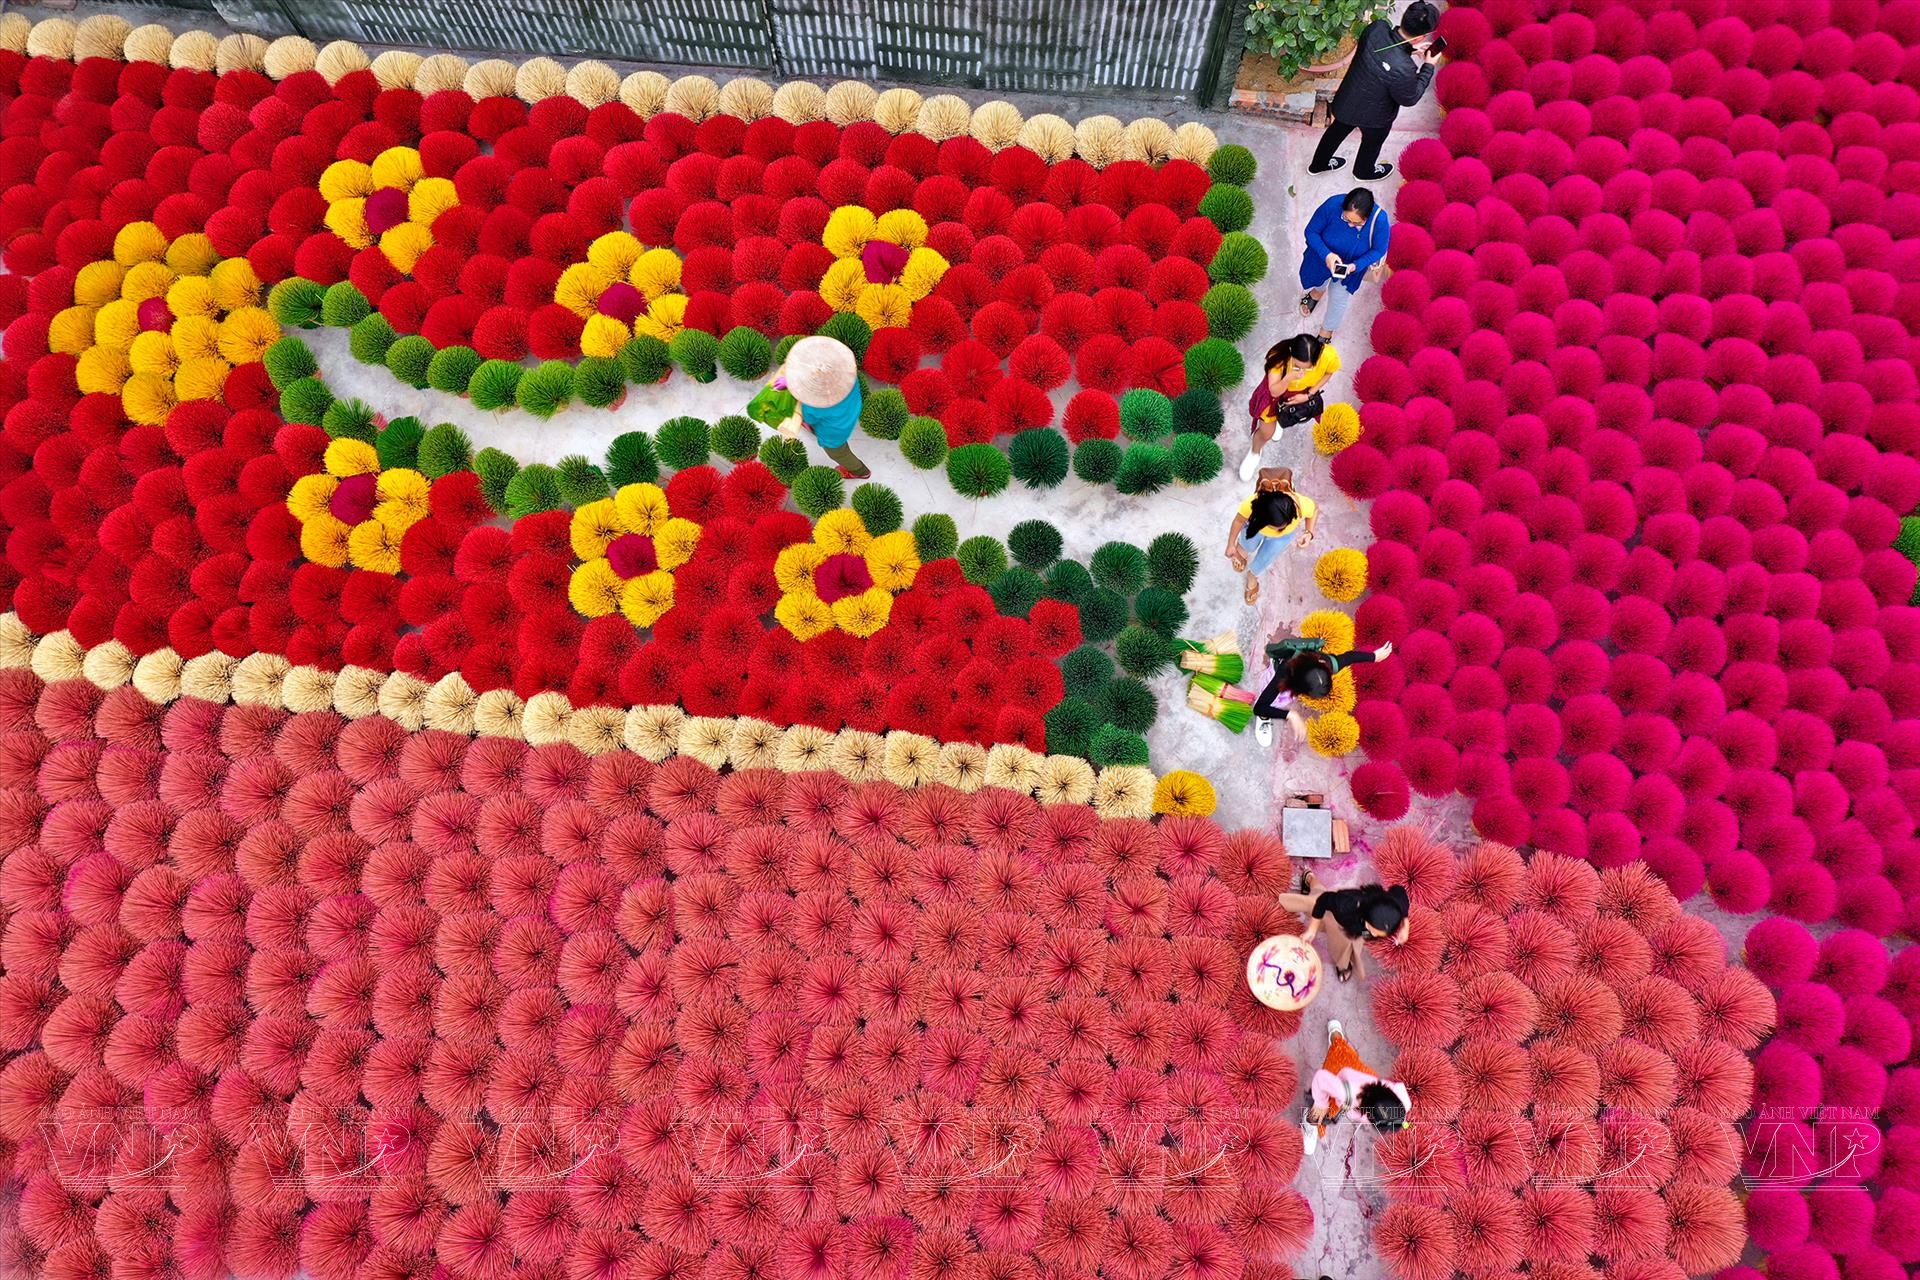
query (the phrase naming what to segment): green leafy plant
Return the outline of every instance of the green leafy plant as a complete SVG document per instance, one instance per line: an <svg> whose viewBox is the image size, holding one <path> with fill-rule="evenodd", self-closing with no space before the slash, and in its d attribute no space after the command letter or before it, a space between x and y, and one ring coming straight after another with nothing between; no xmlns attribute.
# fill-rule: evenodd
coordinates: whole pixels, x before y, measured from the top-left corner
<svg viewBox="0 0 1920 1280"><path fill-rule="evenodd" d="M521 365L505 360L489 359L475 370L469 382L468 392L469 398L476 408L491 411L504 409L516 404L518 386L525 372Z"/></svg>
<svg viewBox="0 0 1920 1280"><path fill-rule="evenodd" d="M842 342L852 350L857 358L863 358L872 337L872 330L865 320L853 312L837 312L821 325L817 332L821 335L834 338Z"/></svg>
<svg viewBox="0 0 1920 1280"><path fill-rule="evenodd" d="M1083 644L1070 652L1059 661L1066 693L1070 696L1094 698L1116 674L1113 660L1104 650L1090 644Z"/></svg>
<svg viewBox="0 0 1920 1280"><path fill-rule="evenodd" d="M1134 599L1135 616L1141 625L1168 638L1174 637L1188 620L1188 610L1179 595L1163 588L1147 586Z"/></svg>
<svg viewBox="0 0 1920 1280"><path fill-rule="evenodd" d="M333 402L333 396L325 384L315 377L307 376L293 381L282 390L280 400L280 414L287 422L321 426L327 411Z"/></svg>
<svg viewBox="0 0 1920 1280"><path fill-rule="evenodd" d="M373 443L376 438L373 409L357 399L336 400L326 408L321 424L329 436L335 438L347 438Z"/></svg>
<svg viewBox="0 0 1920 1280"><path fill-rule="evenodd" d="M1243 231L1252 223L1254 211L1254 200L1243 187L1228 183L1215 183L1198 204L1198 213L1213 222L1221 232Z"/></svg>
<svg viewBox="0 0 1920 1280"><path fill-rule="evenodd" d="M863 400L860 418L861 429L867 434L877 439L898 440L912 415L904 396L896 387L880 387Z"/></svg>
<svg viewBox="0 0 1920 1280"><path fill-rule="evenodd" d="M632 431L617 436L608 447L605 472L610 483L616 489L631 484L656 482L659 477L658 459L650 436L645 431Z"/></svg>
<svg viewBox="0 0 1920 1280"><path fill-rule="evenodd" d="M799 441L774 435L766 438L760 446L759 459L782 483L791 486L795 478L808 466L805 446Z"/></svg>
<svg viewBox="0 0 1920 1280"><path fill-rule="evenodd" d="M374 442L378 459L383 470L393 468L417 468L419 447L425 434L418 420L409 416L392 420L378 434Z"/></svg>
<svg viewBox="0 0 1920 1280"><path fill-rule="evenodd" d="M1174 479L1185 484L1198 485L1207 483L1220 473L1223 463L1221 446L1211 437L1196 433L1185 433L1174 437L1169 449Z"/></svg>
<svg viewBox="0 0 1920 1280"><path fill-rule="evenodd" d="M321 324L326 287L301 277L292 277L275 284L268 294L268 311L283 328L315 328Z"/></svg>
<svg viewBox="0 0 1920 1280"><path fill-rule="evenodd" d="M1141 590L1148 578L1148 558L1146 553L1132 544L1116 540L1105 543L1096 550L1090 560L1090 567L1094 579L1099 585L1129 597Z"/></svg>
<svg viewBox="0 0 1920 1280"><path fill-rule="evenodd" d="M521 468L506 487L507 514L515 520L546 511L556 510L564 505L559 475L555 468L545 464L534 463Z"/></svg>
<svg viewBox="0 0 1920 1280"><path fill-rule="evenodd" d="M1100 689L1096 703L1106 721L1129 733L1144 734L1152 725L1157 717L1157 699L1149 687L1137 677L1121 676L1110 681Z"/></svg>
<svg viewBox="0 0 1920 1280"><path fill-rule="evenodd" d="M1251 291L1241 284L1225 282L1213 284L1201 298L1200 305L1207 316L1210 336L1236 343L1250 333L1258 322L1259 306Z"/></svg>
<svg viewBox="0 0 1920 1280"><path fill-rule="evenodd" d="M1172 481L1173 471L1171 455L1168 449L1158 445L1141 443L1127 449L1114 482L1120 493L1131 495L1155 493Z"/></svg>
<svg viewBox="0 0 1920 1280"><path fill-rule="evenodd" d="M1084 640L1093 643L1098 643L1114 638L1127 623L1130 613L1128 599L1108 588L1095 586L1078 604Z"/></svg>
<svg viewBox="0 0 1920 1280"><path fill-rule="evenodd" d="M349 281L341 281L327 287L321 302L321 319L325 325L333 327L350 327L371 314L372 309L363 293Z"/></svg>
<svg viewBox="0 0 1920 1280"><path fill-rule="evenodd" d="M1145 388L1135 388L1124 393L1120 400L1120 418L1122 431L1131 439L1138 441L1154 441L1167 434L1172 425L1172 405L1168 397L1156 390Z"/></svg>
<svg viewBox="0 0 1920 1280"><path fill-rule="evenodd" d="M1086 757L1090 754L1093 734L1103 723L1101 713L1095 705L1081 697L1067 696L1046 712L1044 719L1048 749L1053 753Z"/></svg>
<svg viewBox="0 0 1920 1280"><path fill-rule="evenodd" d="M902 431L899 443L903 457L918 470L927 471L940 466L947 458L950 451L944 428L940 422L930 417L917 416L910 419Z"/></svg>
<svg viewBox="0 0 1920 1280"><path fill-rule="evenodd" d="M823 466L808 466L791 483L792 496L797 509L816 520L827 512L844 505L844 485L836 469Z"/></svg>
<svg viewBox="0 0 1920 1280"><path fill-rule="evenodd" d="M1249 50L1274 57L1279 75L1290 80L1310 66L1322 64L1367 21L1387 10L1378 0L1252 0L1244 22Z"/></svg>
<svg viewBox="0 0 1920 1280"><path fill-rule="evenodd" d="M283 392L293 383L305 378L314 377L318 371L317 362L306 342L290 335L281 338L270 345L263 354L262 363L273 386Z"/></svg>
<svg viewBox="0 0 1920 1280"><path fill-rule="evenodd" d="M709 442L712 451L731 462L738 462L754 457L760 447L761 435L759 425L750 418L736 414L723 417L713 425Z"/></svg>
<svg viewBox="0 0 1920 1280"><path fill-rule="evenodd" d="M927 513L916 518L911 529L919 559L924 563L954 556L958 545L957 525L951 516L941 513Z"/></svg>
<svg viewBox="0 0 1920 1280"><path fill-rule="evenodd" d="M567 455L555 465L560 493L567 506L577 508L593 501L609 496L610 490L607 478L599 468L583 455Z"/></svg>
<svg viewBox="0 0 1920 1280"><path fill-rule="evenodd" d="M452 472L469 468L473 465L471 441L463 432L453 423L441 423L427 430L421 439L417 450L418 468L430 479L437 479Z"/></svg>
<svg viewBox="0 0 1920 1280"><path fill-rule="evenodd" d="M947 472L949 480L956 492L968 497L981 498L997 494L1006 488L1011 476L1011 467L1007 456L992 444L977 443L964 445L952 450L947 457Z"/></svg>
<svg viewBox="0 0 1920 1280"><path fill-rule="evenodd" d="M618 358L623 374L627 381L637 385L650 385L659 382L666 377L673 365L672 356L667 343L652 335L639 335L625 343L619 351Z"/></svg>
<svg viewBox="0 0 1920 1280"><path fill-rule="evenodd" d="M744 381L757 379L766 375L771 365L772 345L765 335L748 326L736 326L720 339L717 351L718 363L733 378Z"/></svg>
<svg viewBox="0 0 1920 1280"><path fill-rule="evenodd" d="M359 363L384 366L387 352L398 336L385 318L376 312L365 317L353 326L349 334L349 351Z"/></svg>
<svg viewBox="0 0 1920 1280"><path fill-rule="evenodd" d="M1149 758L1148 745L1141 735L1128 732L1113 724L1103 724L1093 732L1090 752L1092 761L1102 767L1146 765Z"/></svg>
<svg viewBox="0 0 1920 1280"><path fill-rule="evenodd" d="M1265 248L1258 240L1244 232L1230 232L1225 235L1208 268L1211 279L1218 283L1250 285L1265 277L1269 265L1269 258Z"/></svg>
<svg viewBox="0 0 1920 1280"><path fill-rule="evenodd" d="M1896 537L1892 545L1894 550L1910 560L1920 563L1920 515L1909 515L1901 519Z"/></svg>
<svg viewBox="0 0 1920 1280"><path fill-rule="evenodd" d="M859 515L868 532L876 536L899 530L904 514L902 503L893 490L874 481L858 485L853 491L849 500L852 509Z"/></svg>
<svg viewBox="0 0 1920 1280"><path fill-rule="evenodd" d="M1144 678L1152 675L1172 664L1176 654L1174 643L1171 639L1139 625L1127 625L1115 639L1115 654L1120 667L1130 674Z"/></svg>
<svg viewBox="0 0 1920 1280"><path fill-rule="evenodd" d="M1045 574L1049 597L1078 605L1095 589L1091 575L1085 566L1076 560L1061 560L1052 565Z"/></svg>
<svg viewBox="0 0 1920 1280"><path fill-rule="evenodd" d="M396 339L388 349L386 363L393 375L408 386L423 389L428 385L427 372L436 349L428 339L419 335L407 335Z"/></svg>
<svg viewBox="0 0 1920 1280"><path fill-rule="evenodd" d="M1195 433L1216 438L1224 425L1224 411L1219 394L1196 388L1191 388L1173 400L1173 428L1176 433L1184 434Z"/></svg>
<svg viewBox="0 0 1920 1280"><path fill-rule="evenodd" d="M1062 535L1056 527L1041 519L1030 519L1017 524L1010 530L1007 541L1010 550L1016 562L1035 570L1044 570L1058 559L1063 545Z"/></svg>
<svg viewBox="0 0 1920 1280"><path fill-rule="evenodd" d="M718 339L702 330L688 328L680 331L667 344L673 364L695 381L702 383L713 382L717 375Z"/></svg>
<svg viewBox="0 0 1920 1280"><path fill-rule="evenodd" d="M662 423L655 433L655 449L660 462L672 470L683 470L706 463L710 453L710 427L703 419L691 416L679 416Z"/></svg>
<svg viewBox="0 0 1920 1280"><path fill-rule="evenodd" d="M520 407L540 418L549 418L570 403L573 395L574 373L572 364L558 360L549 360L524 373L516 388L516 401Z"/></svg>
<svg viewBox="0 0 1920 1280"><path fill-rule="evenodd" d="M1224 144L1214 150L1206 166L1211 177L1217 182L1230 183L1244 187L1250 184L1256 175L1258 167L1256 159L1251 150L1241 144Z"/></svg>
<svg viewBox="0 0 1920 1280"><path fill-rule="evenodd" d="M1006 550L999 540L987 535L978 535L961 542L956 553L964 577L971 583L984 586L1005 573L1008 567L1008 558Z"/></svg>
<svg viewBox="0 0 1920 1280"><path fill-rule="evenodd" d="M482 495L496 514L508 515L507 489L519 471L518 463L510 456L495 448L488 447L482 449L474 459L474 468L479 478Z"/></svg>
<svg viewBox="0 0 1920 1280"><path fill-rule="evenodd" d="M1156 536L1147 546L1148 580L1151 586L1184 595L1191 587L1199 565L1199 553L1192 539L1178 532L1167 532Z"/></svg>
<svg viewBox="0 0 1920 1280"><path fill-rule="evenodd" d="M451 394L464 394L467 390L473 374L482 362L482 358L470 347L456 345L440 349L429 362L427 376L429 385L437 390Z"/></svg>
<svg viewBox="0 0 1920 1280"><path fill-rule="evenodd" d="M1044 595L1044 583L1037 573L1023 566L1014 565L990 581L988 588L999 612L1006 616L1026 617L1034 604Z"/></svg>
<svg viewBox="0 0 1920 1280"><path fill-rule="evenodd" d="M1113 440L1095 437L1082 441L1074 451L1073 467L1076 476L1088 484L1101 485L1111 483L1118 475L1123 459L1123 448Z"/></svg>
<svg viewBox="0 0 1920 1280"><path fill-rule="evenodd" d="M574 367L574 393L582 404L594 408L605 408L614 404L624 394L626 379L617 359L604 357L584 357Z"/></svg>

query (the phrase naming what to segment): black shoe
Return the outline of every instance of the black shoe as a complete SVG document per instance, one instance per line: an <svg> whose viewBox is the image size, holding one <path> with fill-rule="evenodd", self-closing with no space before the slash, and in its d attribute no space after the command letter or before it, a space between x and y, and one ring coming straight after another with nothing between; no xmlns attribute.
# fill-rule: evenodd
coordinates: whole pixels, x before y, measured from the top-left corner
<svg viewBox="0 0 1920 1280"><path fill-rule="evenodd" d="M1393 170L1394 166L1390 164L1379 165L1373 172L1365 172L1355 171L1355 177L1363 181L1376 181L1387 177Z"/></svg>
<svg viewBox="0 0 1920 1280"><path fill-rule="evenodd" d="M1313 173L1323 173L1332 172L1344 167L1346 163L1345 158L1336 156L1329 160L1325 166L1310 165L1308 172Z"/></svg>

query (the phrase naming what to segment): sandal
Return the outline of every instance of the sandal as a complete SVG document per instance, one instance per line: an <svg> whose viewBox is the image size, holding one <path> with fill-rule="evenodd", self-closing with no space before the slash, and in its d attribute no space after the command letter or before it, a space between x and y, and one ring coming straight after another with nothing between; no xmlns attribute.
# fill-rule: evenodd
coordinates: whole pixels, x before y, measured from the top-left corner
<svg viewBox="0 0 1920 1280"><path fill-rule="evenodd" d="M1317 308L1320 299L1310 291L1301 296L1300 309L1302 316L1311 316Z"/></svg>
<svg viewBox="0 0 1920 1280"><path fill-rule="evenodd" d="M1336 978L1343 983L1349 982L1355 973L1352 964L1343 969L1336 966L1334 970Z"/></svg>
<svg viewBox="0 0 1920 1280"><path fill-rule="evenodd" d="M1244 602L1250 606L1257 603L1260 592L1260 585L1257 578L1250 578L1243 594Z"/></svg>

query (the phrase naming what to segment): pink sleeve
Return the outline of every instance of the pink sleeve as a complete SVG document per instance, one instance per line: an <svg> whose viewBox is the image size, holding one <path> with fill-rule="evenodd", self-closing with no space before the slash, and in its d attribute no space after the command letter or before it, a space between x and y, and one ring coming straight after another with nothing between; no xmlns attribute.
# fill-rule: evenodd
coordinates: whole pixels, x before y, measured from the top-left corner
<svg viewBox="0 0 1920 1280"><path fill-rule="evenodd" d="M1310 1089L1316 1107L1324 1107L1330 1103L1339 1103L1344 1106L1345 1094L1339 1077L1322 1068L1316 1071L1310 1083Z"/></svg>

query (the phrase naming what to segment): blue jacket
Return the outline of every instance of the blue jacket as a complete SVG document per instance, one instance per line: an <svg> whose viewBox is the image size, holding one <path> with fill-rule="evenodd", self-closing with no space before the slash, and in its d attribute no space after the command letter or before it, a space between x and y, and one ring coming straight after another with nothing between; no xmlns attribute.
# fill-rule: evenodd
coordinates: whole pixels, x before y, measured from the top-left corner
<svg viewBox="0 0 1920 1280"><path fill-rule="evenodd" d="M1389 245L1390 221L1385 211L1377 206L1367 223L1357 228L1347 223L1341 215L1345 194L1335 194L1322 203L1315 212L1306 229L1306 248L1301 265L1300 278L1302 286L1309 289L1317 288L1332 278L1325 259L1330 251L1357 268L1345 277L1343 284L1349 293L1358 293L1366 270L1385 256Z"/></svg>

